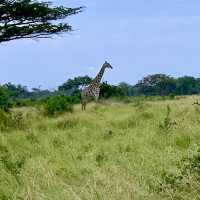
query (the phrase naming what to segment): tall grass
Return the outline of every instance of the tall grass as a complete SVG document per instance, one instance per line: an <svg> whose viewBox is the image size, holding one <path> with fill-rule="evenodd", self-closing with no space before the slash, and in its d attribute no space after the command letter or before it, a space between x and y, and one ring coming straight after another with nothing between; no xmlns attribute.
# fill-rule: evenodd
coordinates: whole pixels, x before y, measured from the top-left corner
<svg viewBox="0 0 200 200"><path fill-rule="evenodd" d="M180 200L200 199L200 141L200 114L198 105L193 105L193 100L199 97L192 97L176 100L158 100L150 101L143 99L132 100L125 102L109 101L98 105L89 104L87 112L81 112L80 106L74 107L74 113L68 113L52 118L43 115L34 108L17 108L13 113L22 113L21 121L23 125L9 125L8 129L1 129L0 138L0 199L26 199L41 200L46 199L51 200L102 199L119 200L123 199L154 200L167 200L171 199Z"/></svg>

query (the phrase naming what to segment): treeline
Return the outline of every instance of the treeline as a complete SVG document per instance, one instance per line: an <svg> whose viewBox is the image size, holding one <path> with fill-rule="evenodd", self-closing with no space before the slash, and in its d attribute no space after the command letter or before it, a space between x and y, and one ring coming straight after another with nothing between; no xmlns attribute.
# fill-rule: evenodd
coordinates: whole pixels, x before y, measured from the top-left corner
<svg viewBox="0 0 200 200"><path fill-rule="evenodd" d="M101 84L101 89L100 98L109 98L115 96L157 96L180 95L185 95L200 94L200 78L195 78L190 76L186 76L178 78L174 78L170 76L163 74L155 74L151 75L145 77L136 84L135 85L131 85L125 82L122 82L116 86L115 85L111 85L106 82ZM58 87L58 91L63 92L66 94L73 96L79 94L81 89L91 83L92 79L87 76L83 77L77 77L73 79L70 79L62 85Z"/></svg>
<svg viewBox="0 0 200 200"><path fill-rule="evenodd" d="M170 76L163 74L153 74L145 77L136 84L132 85L123 82L117 85L111 85L104 81L101 85L101 89L100 98L107 99L113 97L139 96L157 96L180 95L185 95L200 94L200 78L195 78L190 76L186 76L178 78L174 78ZM92 78L88 76L81 76L69 79L55 90L54 91L44 90L37 88L33 88L32 90L28 90L26 86L11 84L13 83L7 83L0 86L0 108L4 104L6 108L14 104L17 106L24 105L27 103L32 104L36 103L39 101L44 101L49 98L53 96L67 96L71 98L73 103L78 103L80 100L80 93L81 89L87 86L92 82Z"/></svg>

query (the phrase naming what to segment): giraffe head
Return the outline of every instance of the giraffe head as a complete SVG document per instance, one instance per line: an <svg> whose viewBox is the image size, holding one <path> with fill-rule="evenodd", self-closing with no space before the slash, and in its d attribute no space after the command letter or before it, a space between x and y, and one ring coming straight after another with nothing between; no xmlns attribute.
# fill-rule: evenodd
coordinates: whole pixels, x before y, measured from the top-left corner
<svg viewBox="0 0 200 200"><path fill-rule="evenodd" d="M108 68L113 69L113 68L106 60L105 63L103 65L104 68Z"/></svg>

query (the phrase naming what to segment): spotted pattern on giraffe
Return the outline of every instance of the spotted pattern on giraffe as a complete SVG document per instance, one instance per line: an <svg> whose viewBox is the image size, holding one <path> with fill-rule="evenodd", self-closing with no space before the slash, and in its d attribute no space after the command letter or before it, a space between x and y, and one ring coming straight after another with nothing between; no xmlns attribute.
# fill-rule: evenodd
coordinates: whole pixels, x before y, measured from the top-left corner
<svg viewBox="0 0 200 200"><path fill-rule="evenodd" d="M81 98L82 110L86 110L86 106L89 100L91 99L95 99L96 103L99 99L100 89L100 84L106 68L111 69L113 69L113 67L106 61L101 68L100 72L99 72L90 85L81 91Z"/></svg>

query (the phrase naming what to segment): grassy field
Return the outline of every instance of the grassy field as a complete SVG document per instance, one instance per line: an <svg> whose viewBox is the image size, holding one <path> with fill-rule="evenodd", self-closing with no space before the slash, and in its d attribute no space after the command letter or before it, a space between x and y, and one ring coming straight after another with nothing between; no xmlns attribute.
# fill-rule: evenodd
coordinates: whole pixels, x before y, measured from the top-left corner
<svg viewBox="0 0 200 200"><path fill-rule="evenodd" d="M87 200L169 200L175 199L180 200L200 200L200 106L192 104L198 96L191 96L186 98L181 98L177 100L151 101L134 100L129 103L107 102L98 105L90 104L86 112L80 112L80 106L75 107L74 113L51 118L43 116L40 111L35 108L21 108L13 111L15 115L15 125L1 131L0 136L0 200L7 200Z"/></svg>

